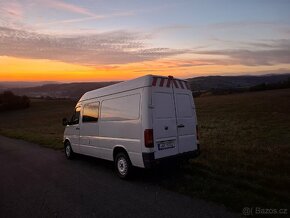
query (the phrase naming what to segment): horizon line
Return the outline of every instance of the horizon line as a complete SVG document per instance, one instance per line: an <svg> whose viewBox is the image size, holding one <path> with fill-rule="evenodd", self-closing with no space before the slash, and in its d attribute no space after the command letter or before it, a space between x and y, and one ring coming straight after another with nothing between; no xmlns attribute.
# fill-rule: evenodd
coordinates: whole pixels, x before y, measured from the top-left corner
<svg viewBox="0 0 290 218"><path fill-rule="evenodd" d="M29 81L21 80L5 80L1 81L0 79L0 83L45 83L49 84L56 83L87 83L106 82L119 82L131 80L132 79L127 79L123 80L92 80L94 81L88 80L59 80L61 81L53 80L27 80ZM289 72L279 73L275 73L255 74L241 74L243 73L237 74L226 74L202 75L195 76L186 78L181 77L177 77L175 78L190 79L201 77L214 77L218 76L223 77L240 77L249 76L253 77L266 76L272 76L285 75L290 74L290 70Z"/></svg>

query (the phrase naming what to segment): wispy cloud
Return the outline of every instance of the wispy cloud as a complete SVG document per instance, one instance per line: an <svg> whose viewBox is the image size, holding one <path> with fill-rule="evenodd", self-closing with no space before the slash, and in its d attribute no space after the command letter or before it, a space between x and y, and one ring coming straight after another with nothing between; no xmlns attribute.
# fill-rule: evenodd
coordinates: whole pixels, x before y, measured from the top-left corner
<svg viewBox="0 0 290 218"><path fill-rule="evenodd" d="M86 15L92 16L96 16L96 15L87 9L83 7L73 4L62 1L56 0L42 0L46 5L53 8L70 12Z"/></svg>
<svg viewBox="0 0 290 218"><path fill-rule="evenodd" d="M189 29L193 27L189 25L178 24L174 24L176 25L172 25L160 27L155 29L154 31L162 32L173 31L187 29Z"/></svg>
<svg viewBox="0 0 290 218"><path fill-rule="evenodd" d="M130 63L153 60L193 52L189 49L152 48L150 48L146 42L149 36L140 33L124 31L123 30L96 34L85 36L72 36L68 37L62 36L54 36L26 31L0 27L0 55L28 58L57 60L67 62L96 66L100 64L123 64Z"/></svg>
<svg viewBox="0 0 290 218"><path fill-rule="evenodd" d="M80 14L87 15L89 16L87 16L79 18L71 19L67 19L49 22L37 24L37 26L44 25L64 24L67 23L75 23L87 21L94 20L106 19L119 17L132 16L138 14L155 12L165 10L169 8L175 7L177 4L172 4L168 3L161 6L144 9L146 8L144 8L136 10L120 11L119 10L104 14L97 14L90 11L89 10L79 6L67 3L62 2L58 0L41 0L43 1L50 7ZM172 26L167 26L160 29L160 31L163 31L173 29L181 29L190 28L190 26L182 25L170 25Z"/></svg>
<svg viewBox="0 0 290 218"><path fill-rule="evenodd" d="M17 29L31 29L30 25L24 22L26 14L27 14L26 7L23 3L18 1L19 0L2 1L0 0L0 27L6 28ZM0 44L1 42L1 35L0 37Z"/></svg>
<svg viewBox="0 0 290 218"><path fill-rule="evenodd" d="M24 13L22 5L20 3L13 1L9 2L3 2L0 4L1 8L1 12L5 14L7 16L13 17L18 19L23 17L23 13ZM3 14L2 15L3 17Z"/></svg>
<svg viewBox="0 0 290 218"><path fill-rule="evenodd" d="M205 55L213 55L219 57L225 57L222 59L218 59L216 60L212 59L212 61L221 64L229 65L232 64L237 64L249 66L269 65L284 64L290 64L290 39L281 39L279 40L269 40L260 42L256 42L248 43L248 45L252 49L229 49L211 50L197 51L196 54Z"/></svg>
<svg viewBox="0 0 290 218"><path fill-rule="evenodd" d="M288 22L282 21L258 21L253 20L251 21L245 21L227 22L223 22L215 23L208 25L208 29L212 30L213 28L216 32L218 30L229 31L233 31L237 30L239 31L244 30L248 32L249 30L252 31L259 31L264 30L268 31L270 30L284 34L286 34L290 32L290 26Z"/></svg>
<svg viewBox="0 0 290 218"><path fill-rule="evenodd" d="M58 25L63 25L72 23L76 23L94 20L98 20L107 19L126 16L133 16L135 12L129 11L115 11L111 13L101 14L97 14L83 7L62 1L58 0L40 0L36 1L32 0L24 3L19 0L11 0L6 2L0 0L0 26L15 29L30 30L40 32L52 32L50 27ZM46 22L42 19L37 19L37 22L33 23L33 24L26 21L26 15L28 15L30 10L43 9L55 9L67 12L75 13L78 16L75 18L71 18L56 20L50 17ZM79 29L75 29L74 32L77 33Z"/></svg>
<svg viewBox="0 0 290 218"><path fill-rule="evenodd" d="M109 18L119 17L126 16L130 16L135 15L131 12L122 12L118 13L115 13L103 15L104 14L98 15L86 16L86 17L71 19L58 20L49 22L41 23L39 23L35 25L36 27L41 26L45 26L59 24L73 23L77 23L86 21L95 20L99 20Z"/></svg>
<svg viewBox="0 0 290 218"><path fill-rule="evenodd" d="M248 28L246 27L253 28L258 28L262 27L269 28L273 28L282 26L283 27L289 27L289 24L284 22L266 21L258 21L252 20L254 21L243 21L229 22L231 21L225 22L214 23L210 25L209 24L210 28L223 29L233 29Z"/></svg>
<svg viewBox="0 0 290 218"><path fill-rule="evenodd" d="M0 1L0 25L3 26L8 26L13 27L20 26L21 20L23 19L25 11L22 4L14 0L10 0L12 1Z"/></svg>

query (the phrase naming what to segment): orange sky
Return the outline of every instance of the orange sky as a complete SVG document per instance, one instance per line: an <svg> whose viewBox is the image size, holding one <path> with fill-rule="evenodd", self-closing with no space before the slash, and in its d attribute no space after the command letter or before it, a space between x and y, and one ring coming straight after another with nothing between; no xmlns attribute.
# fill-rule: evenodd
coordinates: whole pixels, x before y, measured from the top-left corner
<svg viewBox="0 0 290 218"><path fill-rule="evenodd" d="M62 81L66 82L73 81L113 81L124 80L133 78L148 74L168 75L172 75L176 77L187 78L194 76L227 74L231 75L235 72L246 72L255 74L259 74L259 72L270 71L278 68L283 69L290 68L290 65L284 64L272 66L259 66L229 65L198 65L198 63L191 63L193 64L197 64L197 66L183 66L185 61L187 63L191 61L179 60L166 60L146 61L138 63L114 65L109 65L97 67L78 65L80 64L72 64L58 61L39 59L29 59L0 56L0 81Z"/></svg>

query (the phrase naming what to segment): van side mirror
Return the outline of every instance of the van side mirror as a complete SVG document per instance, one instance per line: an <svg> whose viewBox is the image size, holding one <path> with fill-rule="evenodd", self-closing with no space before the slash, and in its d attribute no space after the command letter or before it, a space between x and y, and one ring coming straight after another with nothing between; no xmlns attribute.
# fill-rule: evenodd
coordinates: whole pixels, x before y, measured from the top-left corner
<svg viewBox="0 0 290 218"><path fill-rule="evenodd" d="M66 119L68 118L63 118L62 122L63 126L67 126L69 123L70 122Z"/></svg>

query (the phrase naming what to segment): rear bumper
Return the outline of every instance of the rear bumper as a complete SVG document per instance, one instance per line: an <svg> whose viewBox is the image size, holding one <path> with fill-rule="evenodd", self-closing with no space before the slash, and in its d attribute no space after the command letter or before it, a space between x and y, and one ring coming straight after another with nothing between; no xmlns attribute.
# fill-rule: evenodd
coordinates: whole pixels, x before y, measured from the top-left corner
<svg viewBox="0 0 290 218"><path fill-rule="evenodd" d="M200 155L200 150L198 145L198 149L196 150L183 153L172 156L165 157L163 158L155 159L154 152L152 153L142 153L142 155L145 169L146 168L152 168L158 164L158 163L166 160L181 159L187 159L194 158Z"/></svg>

